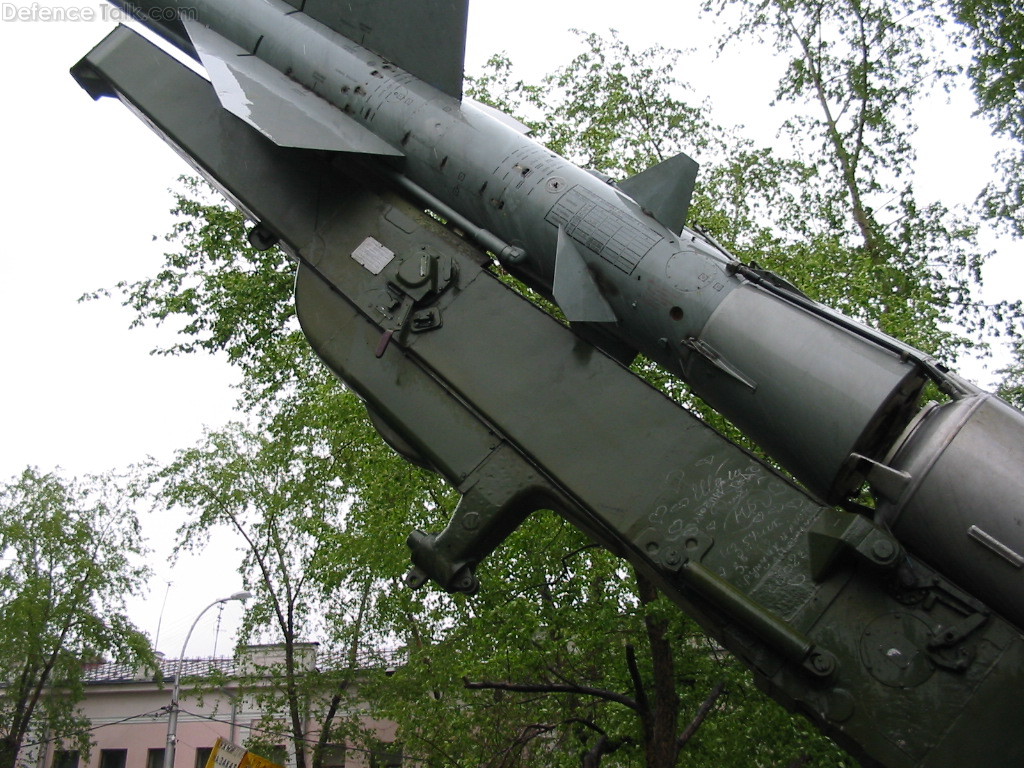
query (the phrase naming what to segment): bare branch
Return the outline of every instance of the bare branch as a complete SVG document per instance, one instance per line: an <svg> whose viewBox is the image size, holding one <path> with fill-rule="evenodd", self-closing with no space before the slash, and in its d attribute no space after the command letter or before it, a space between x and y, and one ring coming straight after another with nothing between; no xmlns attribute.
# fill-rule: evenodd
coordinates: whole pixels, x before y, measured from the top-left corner
<svg viewBox="0 0 1024 768"><path fill-rule="evenodd" d="M725 691L725 681L721 680L716 685L705 700L698 709L697 713L693 719L677 740L677 746L681 750L689 740L696 732L710 713L718 699Z"/></svg>
<svg viewBox="0 0 1024 768"><path fill-rule="evenodd" d="M523 693L582 694L623 705L635 711L639 711L639 706L633 698L609 690L573 684L533 683L514 683L495 681L484 681L474 682L464 678L464 688L471 690L498 690Z"/></svg>

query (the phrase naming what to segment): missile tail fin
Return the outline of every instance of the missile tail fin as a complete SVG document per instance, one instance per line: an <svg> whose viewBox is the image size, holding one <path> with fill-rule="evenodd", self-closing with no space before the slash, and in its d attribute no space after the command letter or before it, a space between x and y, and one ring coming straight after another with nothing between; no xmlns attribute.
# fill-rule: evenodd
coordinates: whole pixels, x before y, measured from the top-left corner
<svg viewBox="0 0 1024 768"><path fill-rule="evenodd" d="M570 236L559 226L552 293L557 304L570 322L615 322L618 318L601 292L591 271Z"/></svg>
<svg viewBox="0 0 1024 768"><path fill-rule="evenodd" d="M392 0L386 3L379 0L285 0L293 7L336 32L372 51L433 86L457 99L462 97L468 6L468 0L443 0L431 2L420 0Z"/></svg>
<svg viewBox="0 0 1024 768"><path fill-rule="evenodd" d="M654 216L654 218L674 232L679 233L685 224L697 174L698 164L683 152L649 168L637 175L618 183L618 187Z"/></svg>
<svg viewBox="0 0 1024 768"><path fill-rule="evenodd" d="M245 121L280 146L296 147L399 157L403 154L322 98L293 81L277 70L198 22L184 18L184 24L203 65L209 74L218 98L224 108Z"/></svg>

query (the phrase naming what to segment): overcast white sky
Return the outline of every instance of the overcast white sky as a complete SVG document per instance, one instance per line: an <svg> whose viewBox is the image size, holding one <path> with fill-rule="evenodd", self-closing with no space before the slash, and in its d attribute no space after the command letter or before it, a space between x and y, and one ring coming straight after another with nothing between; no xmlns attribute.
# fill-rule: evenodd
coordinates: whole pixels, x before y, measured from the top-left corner
<svg viewBox="0 0 1024 768"><path fill-rule="evenodd" d="M2 142L2 205L4 270L0 282L0 435L0 479L9 478L31 463L46 471L60 465L69 474L97 472L138 462L148 455L164 458L197 440L205 424L215 428L231 418L233 373L215 359L154 357L147 353L167 335L155 329L128 330L132 314L113 301L75 303L81 293L148 275L159 262L171 222L169 189L188 166L115 100L91 101L66 72L113 27L107 6L93 0L60 0L60 5L77 7L89 21L57 22L11 20L29 1L0 2L0 63L7 105L0 127ZM563 0L559 2L471 0L467 69L475 72L489 54L503 50L532 78L567 60L577 49L570 27L599 32L615 27L628 43L699 49L682 60L680 76L711 97L718 122L748 124L761 142L770 142L780 119L768 108L779 66L768 57L739 49L717 62L708 51L716 31L712 19L699 19L691 3L656 0ZM172 568L167 560L175 521L149 521L155 575L149 596L132 604L137 624L154 637L164 602L159 649L176 657L191 621L207 603L240 589L230 542ZM921 185L949 203L969 203L987 178L991 146L985 125L965 119L971 108L968 97L959 95L951 106L938 100L919 113ZM993 297L1019 299L1021 243L1002 242L998 261L989 274ZM188 646L190 656L214 651L216 610L210 612ZM226 607L217 653L229 653L240 609L237 602Z"/></svg>

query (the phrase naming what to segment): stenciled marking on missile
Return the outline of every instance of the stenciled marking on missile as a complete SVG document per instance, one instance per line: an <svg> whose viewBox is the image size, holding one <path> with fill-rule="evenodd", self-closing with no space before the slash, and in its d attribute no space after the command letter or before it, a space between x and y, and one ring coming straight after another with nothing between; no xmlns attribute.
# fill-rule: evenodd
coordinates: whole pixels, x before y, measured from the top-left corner
<svg viewBox="0 0 1024 768"><path fill-rule="evenodd" d="M528 146L516 150L506 158L505 167L511 170L505 177L506 182L517 189L522 189L528 185L526 195L531 194L543 181L546 187L546 179L552 174L560 170L564 165L564 161L543 147L535 146Z"/></svg>
<svg viewBox="0 0 1024 768"><path fill-rule="evenodd" d="M406 86L402 84L396 78L391 81L392 86L383 100L389 102L408 105L415 105L415 100Z"/></svg>
<svg viewBox="0 0 1024 768"><path fill-rule="evenodd" d="M395 253L372 237L368 237L352 252L351 257L358 263L376 276L391 262L394 257Z"/></svg>
<svg viewBox="0 0 1024 768"><path fill-rule="evenodd" d="M821 509L818 505L763 468L751 462L740 463L712 455L697 461L691 469L675 471L666 476L647 523L658 531L660 542L671 543L695 536L710 536L715 543L702 559L703 564L738 588L758 596L759 602L785 618L794 615L812 596L815 586L809 575L807 548L796 545L806 541L806 532Z"/></svg>
<svg viewBox="0 0 1024 768"><path fill-rule="evenodd" d="M687 243L665 261L665 274L669 286L676 291L683 292L712 290L719 293L725 288L724 265L719 254L709 253L695 247L693 243Z"/></svg>
<svg viewBox="0 0 1024 768"><path fill-rule="evenodd" d="M591 250L624 272L630 274L642 258L663 238L654 232L641 226L627 212L619 210L606 203L593 193L576 185L567 192L554 204L545 217L547 222L556 226L562 226L567 234L580 244Z"/></svg>

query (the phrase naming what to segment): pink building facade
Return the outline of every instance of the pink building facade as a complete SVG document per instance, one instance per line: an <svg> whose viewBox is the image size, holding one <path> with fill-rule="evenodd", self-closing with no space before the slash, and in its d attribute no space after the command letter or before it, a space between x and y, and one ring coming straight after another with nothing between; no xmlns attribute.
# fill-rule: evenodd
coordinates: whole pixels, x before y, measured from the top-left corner
<svg viewBox="0 0 1024 768"><path fill-rule="evenodd" d="M173 676L178 661L162 659L160 672L132 669L120 664L98 664L87 669L86 698L79 705L80 712L91 722L93 747L88 757L77 752L57 749L43 738L41 746L23 751L19 758L19 768L163 768ZM235 678L236 673L272 665L281 654L281 646L248 646L234 659L186 659L183 667L174 768L203 768L218 736L243 746L250 737L266 734L266 719L250 690L241 690ZM394 744L395 729L392 723L371 721L364 717L362 722L375 733L383 746L374 751L350 744L332 744L325 754L324 768L395 768L404 764L399 750ZM296 768L294 749L285 739L262 755L288 768ZM316 663L316 644L305 644L301 650L304 665ZM317 736L316 723L307 722L307 762Z"/></svg>

